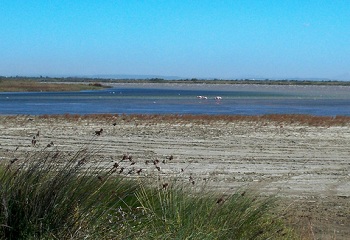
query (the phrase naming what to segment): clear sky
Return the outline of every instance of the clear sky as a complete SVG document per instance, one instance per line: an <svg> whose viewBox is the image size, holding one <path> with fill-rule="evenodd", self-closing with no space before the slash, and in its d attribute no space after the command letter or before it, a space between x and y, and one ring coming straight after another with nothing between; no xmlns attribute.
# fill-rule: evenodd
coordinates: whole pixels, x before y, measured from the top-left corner
<svg viewBox="0 0 350 240"><path fill-rule="evenodd" d="M123 0L105 0L101 1L77 0L0 0L0 76L23 75L84 75L117 74L175 76L186 78L295 78L324 78L350 80L350 0L178 0Z"/></svg>

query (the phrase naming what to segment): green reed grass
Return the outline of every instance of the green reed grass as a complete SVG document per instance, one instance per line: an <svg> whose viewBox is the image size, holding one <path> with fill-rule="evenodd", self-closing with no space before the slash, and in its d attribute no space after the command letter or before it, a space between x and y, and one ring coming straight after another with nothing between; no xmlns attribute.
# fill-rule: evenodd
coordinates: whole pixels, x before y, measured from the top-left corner
<svg viewBox="0 0 350 240"><path fill-rule="evenodd" d="M137 194L138 199L148 218L144 223L144 229L140 239L248 239L296 239L295 234L282 223L276 216L271 214L275 202L273 198L257 199L256 194L250 193L240 193L236 192L229 196L219 197L202 189L198 192L194 193L185 186L181 185L172 185L168 188L149 188L142 186L140 190Z"/></svg>
<svg viewBox="0 0 350 240"><path fill-rule="evenodd" d="M145 187L143 184L137 194L137 197L148 217L147 221L144 222L144 228L140 239L296 239L295 233L284 225L272 211L276 203L274 198L258 198L256 193L242 193L236 192L230 195L224 196L218 196L203 189L195 192L182 184L174 184L167 188L163 188Z"/></svg>
<svg viewBox="0 0 350 240"><path fill-rule="evenodd" d="M7 164L2 164L0 168L0 239L7 239L293 239L294 235L272 212L275 203L272 198L261 199L254 193L248 193L237 192L223 198L207 191L175 181L164 187L157 187L158 182L151 184L146 181L128 180L113 169L111 162L103 163L89 162L92 153L83 149L71 156L62 152L45 149L32 154L25 160Z"/></svg>
<svg viewBox="0 0 350 240"><path fill-rule="evenodd" d="M70 158L62 153L60 158L53 158L54 152L40 151L19 164L2 165L0 175L0 197L1 202L0 215L0 239L39 239L43 238L74 239L86 234L95 235L90 230L107 214L110 209L127 203L126 201L134 191L135 187L119 178L112 177L112 173L106 171L106 166L98 166L84 167L80 160L87 157L85 151L80 151Z"/></svg>

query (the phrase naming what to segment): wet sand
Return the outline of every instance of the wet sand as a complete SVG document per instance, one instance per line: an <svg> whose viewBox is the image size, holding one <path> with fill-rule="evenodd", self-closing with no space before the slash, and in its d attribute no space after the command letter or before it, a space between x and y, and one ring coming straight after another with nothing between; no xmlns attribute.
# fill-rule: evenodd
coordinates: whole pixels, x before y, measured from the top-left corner
<svg viewBox="0 0 350 240"><path fill-rule="evenodd" d="M258 190L261 195L275 195L280 198L286 219L293 225L303 228L311 237L313 233L319 239L348 239L350 232L350 124L320 126L264 120L254 121L243 120L229 121L222 119L212 121L194 119L190 121L179 118L160 121L156 118L130 118L121 115L105 117L93 116L89 117L73 116L66 117L14 116L0 116L0 128L2 135L0 143L1 161L10 161L14 158L22 159L30 152L43 150L52 140L54 144L49 151L64 151L73 153L82 148L92 149L94 153L89 163L100 162L112 163L117 162L126 169L122 174L135 178L151 178L156 176L163 179L173 176L193 186L206 184L210 188L224 194L247 188ZM128 161L121 161L123 154L132 155L133 165ZM31 140L39 131L36 146L32 146ZM153 165L153 160L159 160L160 171ZM95 132L103 127L103 131L100 136L95 136ZM142 168L141 174L135 173Z"/></svg>

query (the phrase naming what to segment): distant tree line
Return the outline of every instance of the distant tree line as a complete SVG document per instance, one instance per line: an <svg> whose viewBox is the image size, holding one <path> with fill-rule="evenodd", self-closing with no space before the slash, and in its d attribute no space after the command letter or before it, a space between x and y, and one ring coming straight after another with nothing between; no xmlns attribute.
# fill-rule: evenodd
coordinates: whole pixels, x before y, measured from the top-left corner
<svg viewBox="0 0 350 240"><path fill-rule="evenodd" d="M350 86L350 81L326 80L287 80L283 79L279 80L263 79L233 79L229 80L217 79L199 79L195 78L187 79L172 80L168 80L161 78L137 79L124 79L102 78L75 77L55 77L41 76L37 77L15 76L8 77L4 76L0 76L0 80L22 80L44 82L79 82L94 83L98 82L107 83L172 83L207 84L250 84L273 85L329 85Z"/></svg>

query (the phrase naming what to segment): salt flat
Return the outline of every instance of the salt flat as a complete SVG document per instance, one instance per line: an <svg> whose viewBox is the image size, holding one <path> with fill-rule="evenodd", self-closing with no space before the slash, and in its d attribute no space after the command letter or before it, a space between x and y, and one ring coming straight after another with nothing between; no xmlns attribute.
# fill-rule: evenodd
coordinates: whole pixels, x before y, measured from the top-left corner
<svg viewBox="0 0 350 240"><path fill-rule="evenodd" d="M281 209L285 211L285 218L293 224L302 226L304 224L312 226L317 237L327 239L335 235L337 239L347 239L350 233L350 124L332 125L313 125L261 119L259 121L239 120L232 121L223 119L209 120L197 118L190 120L175 117L167 119L154 117L100 115L88 116L64 115L60 116L0 116L0 128L2 136L0 143L1 160L5 162L15 158L22 160L31 153L38 151L48 151L75 152L82 149L92 152L88 164L103 162L112 165L116 161L126 169L122 174L132 178L157 178L168 182L170 177L180 179L192 186L205 185L212 190L227 193L247 188L256 190L262 195L275 195L281 198ZM132 155L133 165L128 161L121 161L123 154ZM160 171L151 162L158 159ZM94 134L102 127L103 131L99 137ZM32 145L33 136L36 136L36 145ZM142 174L135 174L138 169L142 169ZM51 142L55 143L50 148L46 146Z"/></svg>

